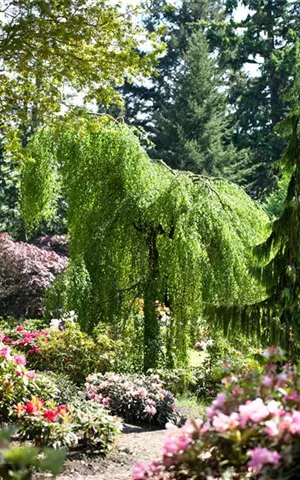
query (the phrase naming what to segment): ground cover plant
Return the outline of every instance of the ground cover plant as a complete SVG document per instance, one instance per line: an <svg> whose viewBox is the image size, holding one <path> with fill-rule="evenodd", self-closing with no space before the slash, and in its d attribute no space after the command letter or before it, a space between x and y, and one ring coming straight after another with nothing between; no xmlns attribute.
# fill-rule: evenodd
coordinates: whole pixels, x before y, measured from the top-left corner
<svg viewBox="0 0 300 480"><path fill-rule="evenodd" d="M280 479L287 478L296 480L300 474L300 366L283 363L284 357L279 347L270 347L264 351L265 367L263 372L254 370L246 376L235 380L224 379L224 387L222 391L207 409L204 417L187 421L183 428L172 427L167 434L162 449L162 457L156 461L146 465L138 463L133 474L135 480L157 479L187 479L204 480L208 478L265 479Z"/></svg>
<svg viewBox="0 0 300 480"><path fill-rule="evenodd" d="M157 375L131 375L108 373L104 375L98 374L93 374L87 377L85 394L87 398L103 405L113 414L123 417L125 421L133 423L147 422L161 426L165 426L167 422L176 421L175 400L171 392L164 390L159 378Z"/></svg>

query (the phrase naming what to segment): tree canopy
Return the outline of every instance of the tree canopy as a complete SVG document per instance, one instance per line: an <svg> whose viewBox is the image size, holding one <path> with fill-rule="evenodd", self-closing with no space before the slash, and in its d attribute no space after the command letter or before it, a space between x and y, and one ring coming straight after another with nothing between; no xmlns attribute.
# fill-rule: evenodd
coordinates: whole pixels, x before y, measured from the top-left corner
<svg viewBox="0 0 300 480"><path fill-rule="evenodd" d="M87 330L99 321L117 322L130 308L134 299L141 296L144 300L145 323L144 327L145 369L157 365L161 351L160 338L160 327L155 304L157 300L169 303L172 313L172 324L170 328L169 356L177 364L184 363L188 344L188 328L199 318L206 304L227 305L247 303L262 293L258 285L248 274L247 264L250 260L249 247L263 240L263 228L267 218L260 208L238 187L222 180L209 181L206 177L170 169L162 162L152 162L142 147L138 135L127 126L105 117L101 119L82 119L40 129L31 139L25 151L22 185L22 211L28 226L36 225L43 219L51 218L55 209L55 196L57 192L53 187L60 180L68 201L68 224L71 260L77 272L82 271L89 298L88 317L81 320ZM75 283L79 281L75 274Z"/></svg>
<svg viewBox="0 0 300 480"><path fill-rule="evenodd" d="M120 5L102 0L90 2L83 0L19 0L15 1L3 0L1 4L0 37L1 84L0 91L1 100L0 111L0 120L6 124L13 120L22 124L23 129L27 126L36 127L36 122L44 117L59 111L63 103L67 102L68 91L64 89L69 86L82 93L86 100L97 100L107 104L113 99L118 100L118 95L114 87L123 83L125 78L129 79L134 75L150 73L151 63L161 49L156 40L156 35L149 36L134 22L132 9L121 9ZM138 47L148 41L147 52L139 52Z"/></svg>

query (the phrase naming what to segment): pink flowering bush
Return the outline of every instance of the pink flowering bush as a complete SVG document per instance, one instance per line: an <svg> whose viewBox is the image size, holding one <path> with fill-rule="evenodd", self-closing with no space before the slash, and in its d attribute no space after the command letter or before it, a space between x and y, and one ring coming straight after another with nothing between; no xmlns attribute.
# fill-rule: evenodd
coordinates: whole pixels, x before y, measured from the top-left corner
<svg viewBox="0 0 300 480"><path fill-rule="evenodd" d="M263 372L256 370L239 379L225 378L223 382L224 388L208 408L205 417L187 421L182 428L172 427L167 434L163 445L161 458L146 465L138 462L133 473L134 480L191 479L198 480L234 478L243 480L253 478L262 480L283 479L295 480L300 478L300 368L288 364L278 367L283 358L281 350L272 346L264 352L266 364Z"/></svg>
<svg viewBox="0 0 300 480"><path fill-rule="evenodd" d="M7 345L0 341L0 418L6 419L9 409L11 405L25 398L28 394L32 383L34 383L36 376L35 371L26 369L26 357L22 354L14 353L10 346Z"/></svg>
<svg viewBox="0 0 300 480"><path fill-rule="evenodd" d="M98 374L93 374L87 377L85 394L86 398L102 404L104 406L109 409L111 413L123 417L125 421L138 422L149 422L163 426L170 421L175 421L176 416L174 396L168 391L164 390L158 376L154 375L147 376L143 375L129 375L109 373L104 375Z"/></svg>
<svg viewBox="0 0 300 480"><path fill-rule="evenodd" d="M0 332L0 337L5 344L10 346L18 350L20 350L27 355L32 355L40 351L40 343L48 342L50 339L50 332L47 330L36 330L32 331L26 328L22 325L18 325L14 328L8 330L7 328Z"/></svg>
<svg viewBox="0 0 300 480"><path fill-rule="evenodd" d="M59 255L52 251L48 251L23 242L14 242L10 236L6 233L0 233L0 315L4 315L14 317L24 316L28 318L36 318L42 316L44 307L43 296L45 291L50 285L58 274L64 270L67 264L67 259Z"/></svg>

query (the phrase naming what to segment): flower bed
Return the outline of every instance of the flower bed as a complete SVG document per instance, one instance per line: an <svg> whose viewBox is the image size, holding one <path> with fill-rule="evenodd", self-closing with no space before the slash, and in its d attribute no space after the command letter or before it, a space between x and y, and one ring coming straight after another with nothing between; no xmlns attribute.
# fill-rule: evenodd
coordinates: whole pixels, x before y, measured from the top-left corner
<svg viewBox="0 0 300 480"><path fill-rule="evenodd" d="M86 388L86 398L102 404L112 412L110 413L123 417L125 421L136 422L150 422L158 425L163 426L170 421L174 421L176 416L175 407L175 401L173 395L169 392L163 389L162 385L158 376L154 375L147 376L143 375L121 375L109 373L104 375L98 374L94 374L87 377Z"/></svg>
<svg viewBox="0 0 300 480"><path fill-rule="evenodd" d="M162 450L162 455L159 460L147 464L137 463L134 473L134 480L158 479L192 479L199 480L232 478L241 479L252 478L264 480L284 478L295 480L300 478L300 368L286 364L279 369L278 364L282 359L281 351L276 348L270 348L264 352L266 363L263 374L255 371L236 382L225 380L225 387L207 410L206 417L188 421L183 428L173 428L168 432Z"/></svg>

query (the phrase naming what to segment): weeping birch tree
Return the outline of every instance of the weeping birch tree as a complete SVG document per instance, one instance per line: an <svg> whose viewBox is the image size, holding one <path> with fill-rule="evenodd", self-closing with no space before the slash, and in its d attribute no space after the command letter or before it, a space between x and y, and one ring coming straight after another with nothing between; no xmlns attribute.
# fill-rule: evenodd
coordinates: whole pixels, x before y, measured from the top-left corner
<svg viewBox="0 0 300 480"><path fill-rule="evenodd" d="M136 298L144 298L144 370L158 366L161 351L161 327L157 312L157 301L168 303L171 311L171 323L169 327L168 356L170 365L183 365L186 360L190 327L202 315L205 305L228 305L249 303L263 294L260 285L248 273L252 246L263 240L267 217L260 209L240 188L221 179L214 180L188 172L172 170L160 161L152 162L141 145L145 141L138 132L125 125L105 117L100 119L78 119L60 124L41 128L31 139L23 154L22 181L22 212L28 228L33 228L43 220L49 220L55 212L56 197L64 192L68 205L68 223L71 262L69 274L74 280L68 294L72 299L81 298L78 308L80 323L85 330L90 330L99 322L117 323L128 315ZM74 294L74 287L82 281L85 286L83 295Z"/></svg>

